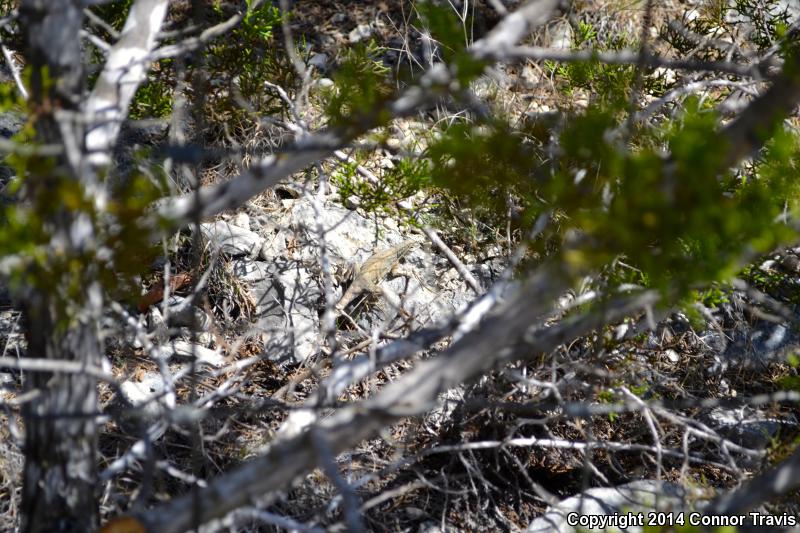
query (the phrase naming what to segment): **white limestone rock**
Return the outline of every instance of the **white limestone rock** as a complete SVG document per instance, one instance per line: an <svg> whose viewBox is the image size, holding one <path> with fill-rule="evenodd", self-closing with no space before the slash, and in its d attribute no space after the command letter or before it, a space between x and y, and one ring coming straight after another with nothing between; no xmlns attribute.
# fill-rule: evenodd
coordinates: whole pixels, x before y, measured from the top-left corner
<svg viewBox="0 0 800 533"><path fill-rule="evenodd" d="M257 234L249 229L243 228L228 222L220 220L215 222L201 224L200 228L203 236L209 243L211 248L232 257L258 255L263 245L263 239Z"/></svg>

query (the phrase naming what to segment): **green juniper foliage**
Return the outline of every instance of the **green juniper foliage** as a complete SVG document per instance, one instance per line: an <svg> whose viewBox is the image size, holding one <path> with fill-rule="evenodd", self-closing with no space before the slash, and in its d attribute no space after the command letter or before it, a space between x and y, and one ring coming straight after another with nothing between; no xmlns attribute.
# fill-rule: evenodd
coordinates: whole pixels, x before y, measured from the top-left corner
<svg viewBox="0 0 800 533"><path fill-rule="evenodd" d="M149 234L140 224L153 201L163 196L168 190L166 176L137 172L121 183L111 196L105 210L98 211L92 195L86 191L83 182L76 179L55 157L26 152L9 154L4 161L13 171L15 176L5 190L15 201L0 203L0 257L17 257L23 260L19 269L12 272L8 282L13 291L33 289L53 294L61 329L68 327L74 310L79 310L84 298L85 280L98 279L116 298L131 299L138 293L138 287L131 286L131 279L145 270L157 251L150 242ZM54 227L68 211L73 218L83 214L93 227L97 239L92 245L71 253L50 247ZM16 90L10 90L4 84L0 89L0 111L32 115L27 102L21 101ZM29 120L11 140L34 151L37 143L33 122ZM46 86L48 78L45 72L42 77Z"/></svg>
<svg viewBox="0 0 800 533"><path fill-rule="evenodd" d="M90 7L94 13L114 29L118 32L122 30L124 25L133 0L116 0L103 4ZM104 39L110 39L111 35L104 31L102 26L94 29L101 32Z"/></svg>
<svg viewBox="0 0 800 533"><path fill-rule="evenodd" d="M366 212L382 211L388 214L397 214L393 206L396 201L412 196L432 186L430 164L426 159L410 158L404 158L399 161L391 168L382 173L377 184L360 178L356 171L358 163L343 163L332 176L333 183L337 186L340 200L346 204L349 198L354 197L358 199L360 209Z"/></svg>
<svg viewBox="0 0 800 533"><path fill-rule="evenodd" d="M538 122L515 124L501 117L451 123L432 139L422 159L404 159L376 184L364 184L355 177L355 166L344 166L335 177L342 196L358 195L365 210L381 209L400 199L424 190L440 191L475 210L490 225L501 227L511 205L520 206L520 225L528 225L544 212L551 212L556 221L533 246L540 256L557 256L577 272L604 270L621 257L642 284L662 290L677 301L704 285L735 275L744 251L766 251L794 235L777 217L787 205L793 213L797 205L796 164L799 141L794 133L780 129L746 171L734 172L721 168L727 146L718 141L719 117L695 101L688 101L683 112L653 128L640 128L627 146L620 142L626 106L619 94L627 94L634 79L632 67L608 67L591 62L563 72L569 84L589 87L602 94L587 110L564 115L558 125ZM9 159L29 192L31 202L4 208L0 253L35 256L48 239L45 221L56 208L85 211L97 227L102 242L115 256L138 256L145 246L135 224L147 204L166 191L163 180L138 173L114 197L109 213L98 214L77 181L59 175L50 159L17 155ZM209 102L228 102L230 114L234 108L228 88L235 82L242 96L265 106L264 112L279 112L260 88L266 79L282 83L293 69L284 67L285 57L274 52L274 27L280 23L280 13L268 3L249 10L234 35L214 42L204 53L208 69L225 73L218 88L213 87ZM348 49L339 62L325 108L331 124L348 125L369 116L373 124L382 124L390 118L384 106L394 92L374 42ZM483 65L467 58L463 26L446 8L421 7L420 14L441 46L441 54L463 84L471 82ZM167 75L140 88L136 114L158 116L168 113L171 78ZM576 46L591 45L597 38L593 27L583 24L577 33ZM53 205L53 195L36 193L44 183L62 199L61 207ZM76 268L71 257L67 265L46 264L40 268ZM547 146L552 135L558 138L555 158ZM92 259L111 269L112 259ZM32 132L24 130L18 139L32 140ZM212 14L221 20L225 15L220 7ZM224 105L217 108L217 116L226 113ZM158 70L169 72L170 62Z"/></svg>
<svg viewBox="0 0 800 533"><path fill-rule="evenodd" d="M515 131L510 124L496 120L486 124L473 124L458 122L449 127L439 139L431 143L426 154L431 163L432 182L478 210L490 222L498 224L506 214L509 197L524 198L536 203L537 188L541 185L537 178L537 169L544 165L545 157L540 150L527 140L524 131Z"/></svg>
<svg viewBox="0 0 800 533"><path fill-rule="evenodd" d="M469 83L481 74L486 66L485 62L477 60L467 52L468 40L468 33L467 28L471 27L471 16L462 22L455 14L451 6L439 5L428 2L417 4L417 9L420 19L420 25L429 31L432 38L438 45L439 59L446 63L462 87L466 87Z"/></svg>
<svg viewBox="0 0 800 533"><path fill-rule="evenodd" d="M228 113L236 114L242 108L233 100L237 95L241 95L255 110L267 114L280 113L283 108L282 104L264 88L264 82L268 81L284 87L293 87L295 74L285 53L277 44L274 33L276 28L281 24L280 10L269 2L263 2L256 7L248 0L245 15L241 23L228 34L213 41L205 53L206 66L215 82L212 97L208 100L217 108L221 108ZM214 9L213 18L215 22L222 22L228 15L219 3Z"/></svg>
<svg viewBox="0 0 800 533"><path fill-rule="evenodd" d="M556 254L577 273L602 270L620 257L638 272L645 285L661 290L673 302L681 301L700 287L732 277L741 267L742 257L769 250L793 237L793 231L777 219L787 204L793 213L797 205L796 165L799 138L787 129L764 133L772 138L748 168L736 171L724 168L728 147L719 139L720 119L710 102L691 98L683 103L683 110L653 127L637 127L626 145L620 132L627 127L627 96L636 76L633 66L609 66L589 62L562 70L569 84L598 91L599 97L586 110L564 115L560 124L524 123L517 125L500 117L455 121L443 128L424 153L426 179L419 179L419 173L408 172L409 190L428 184L474 209L489 225L500 226L507 218L509 204L522 206L520 218L526 225L545 212L552 212L557 221L535 245L541 257ZM447 10L430 6L420 11L441 44L441 57L455 62L465 48L459 23ZM370 199L361 206L370 208L388 204L398 186L355 185L355 169L345 167L337 178L343 193ZM340 71L340 83L354 88L353 108L338 102L329 112L335 120L342 120L341 109L364 109L377 102L365 87L358 89L359 79L370 77L360 60L361 68L349 67ZM597 34L590 25L583 25L577 33L576 46L592 44ZM554 134L558 138L556 158L548 150L547 139ZM614 46L625 47L632 43L621 37ZM713 293L703 299L720 301Z"/></svg>
<svg viewBox="0 0 800 533"><path fill-rule="evenodd" d="M557 63L550 61L545 62L545 66L559 83L559 89L570 97L576 89L585 89L603 104L621 105L628 100L630 90L636 77L636 67L632 65L607 65L595 60L578 63ZM578 50L586 48L598 51L614 51L636 46L635 40L626 34L608 36L601 42L595 29L591 24L580 22L573 37L572 50ZM658 78L648 77L646 88L651 94L657 91Z"/></svg>
<svg viewBox="0 0 800 533"><path fill-rule="evenodd" d="M130 118L134 119L153 118L164 118L169 116L173 108L173 101L172 88L169 82L156 79L152 79L143 84L137 91L131 106L129 114ZM166 59L160 63L167 64Z"/></svg>
<svg viewBox="0 0 800 533"><path fill-rule="evenodd" d="M268 81L291 89L296 83L294 70L285 52L275 39L275 30L281 23L280 10L269 2L262 2L256 6L253 1L247 0L242 21L227 34L216 39L201 51L202 61L199 66L191 62L185 65L190 74L198 67L205 70L213 81L204 88L209 93L204 95L211 131L221 131L227 127L229 131L237 131L243 123L250 122L249 115L253 110L263 115L279 115L284 112L285 104L263 86ZM177 81L176 62L171 59L161 59L151 70L147 82L140 86L131 106L130 116L135 119L167 117L172 110L174 89ZM121 29L130 6L130 0L124 0L99 7L97 12L117 30ZM209 25L221 23L233 14L231 6L215 1L203 10ZM175 39L166 39L163 44L175 44ZM170 16L186 18L186 14L174 13ZM98 55L96 61L101 64L103 57ZM189 93L190 99L199 96Z"/></svg>
<svg viewBox="0 0 800 533"><path fill-rule="evenodd" d="M382 50L371 40L368 44L359 43L345 51L333 75L334 85L328 92L325 104L326 115L332 125L342 126L355 125L369 116L377 126L386 123L390 117L387 110L381 110L394 93L389 77L389 68L385 66L380 58ZM372 116L377 112L378 117Z"/></svg>
<svg viewBox="0 0 800 533"><path fill-rule="evenodd" d="M53 301L65 328L82 304L87 280L99 280L115 299L132 300L138 295L138 287L132 283L134 276L146 271L152 259L158 252L151 242L153 228L141 226L151 213L152 202L170 192L168 176L146 154L137 156L134 171L113 185L108 203L99 211L92 195L57 159L27 152L8 155L5 161L17 177L5 187L4 194L14 195L14 201L0 203L0 257L21 257L20 268L11 273L9 284L13 290L55 291ZM212 123L228 121L248 112L232 100L231 84L237 84L236 97L242 96L260 112L282 112L284 106L262 89L265 81L285 82L291 87L293 71L284 53L275 46L273 30L280 22L279 10L266 1L254 8L248 1L246 14L241 24L227 38L215 40L205 52L205 65L221 84L212 85L207 101L213 104ZM139 88L130 111L131 118L166 117L172 110L172 95L176 82L175 62L165 58L152 68L148 81ZM73 218L83 215L92 226L96 239L93 245L77 252L65 253L51 249L52 230L67 212ZM122 29L131 4L131 0L123 0L91 8L117 31ZM0 112L16 111L24 116L35 117L36 111L20 100L12 83L0 85ZM31 149L36 146L36 133L33 118L11 140ZM98 52L90 58L94 66L88 74L89 87L98 74L104 58ZM231 16L218 4L209 11L213 24ZM92 28L110 42L114 39L100 28ZM45 87L49 83L46 71L39 74ZM26 70L26 79L32 75Z"/></svg>
<svg viewBox="0 0 800 533"><path fill-rule="evenodd" d="M480 202L502 210L500 199L509 194L522 200L531 219L545 210L556 208L563 215L557 229L564 239L573 237L560 251L567 263L580 270L600 268L621 256L642 272L652 287L684 293L696 284L727 278L735 273L743 250L748 247L764 252L792 237L792 230L776 221L787 200L796 198L797 186L792 176L798 153L798 138L787 131L779 131L766 148L750 179L735 179L733 174L719 169L727 148L717 137L719 118L689 101L684 113L655 134L662 137L671 159L666 159L663 151L647 146L634 150L621 148L610 133L622 127L615 110L596 106L570 119L560 136L560 155L551 175L546 177L536 170L546 158L533 144L524 143L524 131L513 131L508 124L453 125L428 151L435 183L470 202Z"/></svg>
<svg viewBox="0 0 800 533"><path fill-rule="evenodd" d="M715 0L699 6L700 16L689 17L685 14L681 24L686 27L690 35L677 31L669 25L662 27L659 35L680 54L693 53L700 59L709 60L724 60L727 53L726 47L715 45L713 41L704 43L702 36L714 36L719 44L726 40L741 41L740 36L745 35L748 39L740 43L742 49L755 49L761 53L783 39L792 19L786 4L778 0L736 0L732 2L725 0Z"/></svg>
<svg viewBox="0 0 800 533"><path fill-rule="evenodd" d="M752 28L749 38L756 46L760 52L772 46L783 37L791 22L791 16L788 5L777 0L736 0L730 8L732 18L745 18L750 21Z"/></svg>

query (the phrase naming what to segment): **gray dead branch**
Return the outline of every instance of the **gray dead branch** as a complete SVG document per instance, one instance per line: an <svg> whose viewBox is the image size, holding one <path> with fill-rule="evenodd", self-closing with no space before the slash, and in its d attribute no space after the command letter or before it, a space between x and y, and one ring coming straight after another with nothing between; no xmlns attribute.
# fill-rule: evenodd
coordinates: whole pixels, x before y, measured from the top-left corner
<svg viewBox="0 0 800 533"><path fill-rule="evenodd" d="M111 151L115 144L123 121L127 115L130 104L140 84L146 80L151 59L151 53L155 46L157 36L166 15L168 0L138 0L132 4L125 24L118 40L111 49L103 69L93 90L85 104L85 110L89 123L85 140L88 162L95 167L106 166L111 162Z"/></svg>
<svg viewBox="0 0 800 533"><path fill-rule="evenodd" d="M156 213L178 226L185 225L196 218L204 219L242 204L255 195L313 164L329 157L357 136L367 131L376 124L364 123L355 131L325 130L311 134L300 140L292 150L281 154L268 156L227 182L203 188L196 193L162 202ZM547 21L559 3L555 0L534 0L508 16L485 37L472 45L468 50L477 60L486 60L496 55L501 58L504 51L514 45L535 27ZM436 98L436 88L448 89L453 82L452 73L442 64L436 64L420 78L419 85L409 88L388 107L392 117L403 117L415 113Z"/></svg>
<svg viewBox="0 0 800 533"><path fill-rule="evenodd" d="M336 454L375 434L390 423L431 410L441 393L477 377L501 363L524 358L532 353L549 352L562 343L652 305L658 297L650 292L636 294L545 328L542 320L558 310L555 300L570 284L553 268L542 268L513 296L495 306L494 298L486 306L476 305L480 312L469 329L455 323L424 336L397 341L380 350L387 357L377 359L381 364L415 353L458 328L459 339L439 356L419 363L415 370L383 389L375 398L337 412L334 416L276 444L266 454L219 478L197 492L201 507L198 511L194 495L178 498L138 517L153 531L181 531L191 527L197 517L202 521L218 518L272 491L284 488L295 478L322 463L337 483L333 461ZM111 53L103 75L86 107L93 123L87 137L92 165L109 163L110 151L137 85L143 81L167 3L161 0L140 0L134 4L128 24ZM168 200L157 212L181 226L198 217L205 218L241 204L264 189L330 155L370 127L366 124L362 132L322 131L299 141L294 151L268 157L229 182L201 190L199 194ZM794 64L772 79L772 87L720 134L731 141L730 165L764 143L760 132L772 129L797 103L800 84ZM558 2L542 0L531 2L499 24L494 31L470 48L476 58L484 60L513 57L517 41L536 25L544 22ZM795 487L800 462L795 454L768 476L762 476L715 504L723 511L746 509ZM411 114L430 101L435 88L452 89L452 74L442 65L435 65L422 79L421 86L410 89L390 106L395 117ZM375 365L362 358L331 379L332 386L319 397L330 399L346 384L375 371ZM631 396L628 407L646 412L654 444L639 447L654 454L680 456L680 452L662 448L654 418L667 415ZM490 445L600 447L594 443L539 441L494 442ZM47 368L38 369L31 359L28 370L69 373L79 370L74 361L51 361ZM693 428L695 434L736 450L737 446L703 428ZM98 367L84 366L87 375L96 379L108 378ZM130 32L135 20L145 23L146 32ZM171 474L195 484L195 478L176 471ZM262 515L265 522L280 523L279 517ZM350 526L357 526L357 521L350 517Z"/></svg>
<svg viewBox="0 0 800 533"><path fill-rule="evenodd" d="M355 406L343 409L299 435L274 445L267 454L212 482L207 489L200 491L202 522L219 517L244 504L251 498L258 497L288 485L293 479L317 465L320 459L311 438L325 438L332 454L337 454L374 435L384 427L405 417L421 414L433 407L439 394L460 383L476 378L500 362L513 360L529 354L546 352L602 324L612 322L657 301L658 296L650 292L629 297L598 311L565 320L556 326L531 331L532 326L541 324L542 317L553 311L553 301L565 287L551 268L540 268L515 295L488 316L481 325L437 357L419 363L413 371L385 388L374 398ZM151 530L162 530L167 523L167 531L182 531L190 526L196 509L192 497L177 499L137 517Z"/></svg>
<svg viewBox="0 0 800 533"><path fill-rule="evenodd" d="M783 496L800 487L800 449L793 452L790 456L775 467L757 476L737 489L722 495L712 502L707 509L707 513L715 515L725 515L730 516L746 513L756 508L762 504Z"/></svg>

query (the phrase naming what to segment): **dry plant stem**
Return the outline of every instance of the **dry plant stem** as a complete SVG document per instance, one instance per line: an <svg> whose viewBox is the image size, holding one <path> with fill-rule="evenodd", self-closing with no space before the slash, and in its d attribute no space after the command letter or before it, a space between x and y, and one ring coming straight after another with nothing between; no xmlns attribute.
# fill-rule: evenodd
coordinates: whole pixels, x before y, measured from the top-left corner
<svg viewBox="0 0 800 533"><path fill-rule="evenodd" d="M740 115L720 132L721 139L728 143L729 148L721 168L726 169L731 167L760 148L784 119L800 102L800 42L800 31L795 31L788 37L791 47L786 64L780 74L771 78L771 85L763 94L751 102Z"/></svg>
<svg viewBox="0 0 800 533"><path fill-rule="evenodd" d="M308 73L305 65L295 49L293 34L291 27L289 14L290 10L290 5L289 0L279 0L280 8L282 16L281 18L285 49L292 63L294 69L298 76L305 84L308 77ZM297 109L301 108L300 96L298 95Z"/></svg>
<svg viewBox="0 0 800 533"><path fill-rule="evenodd" d="M335 313L331 304L333 300L333 275L331 269L330 256L327 243L326 234L322 220L325 187L323 178L325 174L321 164L317 164L317 170L320 180L316 193L308 191L307 195L311 197L311 203L314 213L314 222L316 235L319 246L319 261L322 279L325 302L325 310L321 318L321 334L335 353L336 345L336 334Z"/></svg>
<svg viewBox="0 0 800 533"><path fill-rule="evenodd" d="M431 346L453 332L458 321L454 319L449 323L437 328L421 330L407 337L378 348L374 351L374 358L367 355L360 355L349 361L345 361L336 366L328 377L310 397L304 403L309 409L319 405L333 405L341 393L350 385L368 377L372 373L393 363L406 358ZM306 369L291 378L291 382L277 391L273 395L273 399L282 399L286 392L301 381L311 376L311 369ZM343 355L355 350L360 350L373 344L373 340L369 339L347 351Z"/></svg>
<svg viewBox="0 0 800 533"><path fill-rule="evenodd" d="M513 412L522 414L529 413L538 413L558 408L562 410L565 416L576 418L590 418L596 416L606 416L613 413L635 412L639 410L639 404L631 401L605 404L588 405L584 402L557 402L549 399L541 402L521 404L497 404L489 403L485 406L482 402L476 405L482 407L488 406L509 409ZM747 398L721 398L687 399L671 401L658 400L647 403L651 409L710 409L717 407L722 407L732 409L740 408L744 406L757 407L771 404L787 402L800 403L800 392L792 391L780 391L773 393L758 395ZM663 413L659 410L658 415Z"/></svg>
<svg viewBox="0 0 800 533"><path fill-rule="evenodd" d="M316 431L312 430L311 434L312 442L316 452L320 459L323 470L339 491L344 501L344 508L345 520L349 531L358 533L364 529L359 508L359 499L352 486L343 478L339 472L335 457L328 444L325 434L321 431Z"/></svg>
<svg viewBox="0 0 800 533"><path fill-rule="evenodd" d="M21 314L17 313L12 325L9 331L10 334L17 333L21 333L20 322ZM6 357L10 350L8 349L12 347L12 336L8 335L4 344L2 352L0 352L0 357ZM21 355L21 351L19 345L13 345L14 351L16 352L18 359Z"/></svg>
<svg viewBox="0 0 800 533"><path fill-rule="evenodd" d="M170 316L169 300L170 298L172 286L171 285L171 263L168 259L164 264L163 269L164 270L163 277L163 295L162 299L163 319L166 325L168 324ZM165 254L165 257L169 257L166 240L163 240L163 250Z"/></svg>
<svg viewBox="0 0 800 533"><path fill-rule="evenodd" d="M429 239L445 256L450 262L462 278L469 286L475 294L481 294L482 290L478 281L455 254L441 239L436 231L425 225L422 229L423 232Z"/></svg>
<svg viewBox="0 0 800 533"><path fill-rule="evenodd" d="M337 366L315 394L311 396L305 404L310 407L320 404L332 404L349 385L364 379L376 371L425 349L449 335L453 335L453 340L457 340L476 328L481 319L499 302L499 295L506 283L498 283L489 291L471 304L469 308L439 327L420 331L407 337L375 350L371 355L362 355Z"/></svg>
<svg viewBox="0 0 800 533"><path fill-rule="evenodd" d="M766 294L756 289L741 279L733 279L732 284L735 289L745 291L747 297L751 299L758 304L762 305L780 317L780 319L785 320L794 324L799 324L800 320L792 310L786 305Z"/></svg>
<svg viewBox="0 0 800 533"><path fill-rule="evenodd" d="M695 44L695 49L684 55L688 57L705 48L709 47L713 48L719 52L726 54L734 53L749 59L756 57L754 53L746 54L740 48L732 42L726 42L720 39L695 33L685 26L681 21L675 20L671 20L666 24L670 30L679 34L685 39Z"/></svg>
<svg viewBox="0 0 800 533"><path fill-rule="evenodd" d="M364 513L364 512L381 504L427 486L427 485L420 481L415 481L390 490L384 490L378 495L366 501L360 508L360 512Z"/></svg>
<svg viewBox="0 0 800 533"><path fill-rule="evenodd" d="M219 258L220 252L219 250L215 250L208 263L208 266L192 288L192 290L179 305L175 306L175 312L180 313L199 299L209 280ZM167 303L167 300L165 297L164 301L165 307Z"/></svg>
<svg viewBox="0 0 800 533"><path fill-rule="evenodd" d="M301 368L293 375L289 379L287 383L277 390L271 395L271 399L279 401L286 401L289 394L301 383L305 380L310 378L321 371L329 368L331 363L329 359L326 357L320 361L319 367L315 368L307 366Z"/></svg>
<svg viewBox="0 0 800 533"><path fill-rule="evenodd" d="M112 39L116 40L120 38L120 33L114 28L99 16L95 15L91 9L85 8L83 12L89 22L94 25L106 32L110 35Z"/></svg>
<svg viewBox="0 0 800 533"><path fill-rule="evenodd" d="M80 36L86 39L101 51L103 55L107 57L111 49L111 45L107 43L98 37L87 31L83 30L80 32Z"/></svg>
<svg viewBox="0 0 800 533"><path fill-rule="evenodd" d="M0 154L16 154L25 157L35 157L39 156L46 157L56 157L64 154L64 146L53 144L31 145L26 145L15 142L5 138L0 138Z"/></svg>
<svg viewBox="0 0 800 533"><path fill-rule="evenodd" d="M540 484L531 478L527 471L527 469L520 459L514 454L504 447L502 450L504 454L514 462L519 470L538 498L539 498L548 505L556 505L559 500L557 496L553 494Z"/></svg>
<svg viewBox="0 0 800 533"><path fill-rule="evenodd" d="M689 434L714 443L726 450L733 451L752 458L759 459L765 456L766 452L762 450L754 450L738 445L731 441L722 437L706 425L699 422L670 412L662 407L656 406L649 407L659 416L678 426L684 427Z"/></svg>
<svg viewBox="0 0 800 533"><path fill-rule="evenodd" d="M639 46L635 78L630 97L629 108L631 111L628 116L633 116L633 111L638 105L638 100L640 99L644 77L644 70L647 65L647 60L650 54L650 44L649 33L651 25L652 15L654 5L653 0L645 0L644 13L642 18L639 39Z"/></svg>
<svg viewBox="0 0 800 533"><path fill-rule="evenodd" d="M0 29L4 28L10 24L18 19L18 11L16 7L8 12L7 16L1 19L0 20Z"/></svg>
<svg viewBox="0 0 800 533"><path fill-rule="evenodd" d="M111 302L111 309L122 318L123 322L133 333L147 355L156 363L162 380L163 386L161 393L152 397L149 401L139 405L137 409L145 409L149 403L162 400L169 406L175 406L175 385L183 376L173 374L166 360L162 357L154 356L157 349L151 341L151 337L143 326L140 320L132 316L118 302ZM129 454L135 450L145 450L147 442L139 441L131 447ZM112 466L102 474L111 478ZM121 464L128 464L123 460ZM148 431L155 430L151 427ZM156 425L162 422L157 422Z"/></svg>
<svg viewBox="0 0 800 533"><path fill-rule="evenodd" d="M253 520L275 526L283 530L292 531L296 531L302 533L324 533L325 529L306 525L287 517L268 512L255 508L250 507L239 509L227 517L219 521L220 526L238 531L246 526L250 526Z"/></svg>
<svg viewBox="0 0 800 533"><path fill-rule="evenodd" d="M619 389L634 402L639 404L641 409L642 414L652 435L654 446L656 450L656 480L660 481L662 477L662 465L663 451L661 443L661 437L658 432L655 421L648 406L637 396L624 386Z"/></svg>

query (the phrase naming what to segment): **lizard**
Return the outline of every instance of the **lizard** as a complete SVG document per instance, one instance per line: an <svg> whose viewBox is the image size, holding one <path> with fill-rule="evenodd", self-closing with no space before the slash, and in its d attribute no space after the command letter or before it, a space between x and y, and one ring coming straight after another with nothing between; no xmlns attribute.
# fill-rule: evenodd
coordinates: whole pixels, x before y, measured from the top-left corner
<svg viewBox="0 0 800 533"><path fill-rule="evenodd" d="M334 313L338 317L351 302L363 292L377 292L379 284L392 270L396 265L416 244L412 241L405 241L399 244L377 251L365 261L357 271L351 284L334 306ZM272 395L273 399L283 400L291 388L312 375L311 368L303 368L285 385Z"/></svg>
<svg viewBox="0 0 800 533"><path fill-rule="evenodd" d="M366 260L356 273L352 282L334 307L334 314L338 317L352 301L364 291L373 293L378 291L378 285L392 270L396 265L416 244L412 241L404 241L404 242L376 252Z"/></svg>

